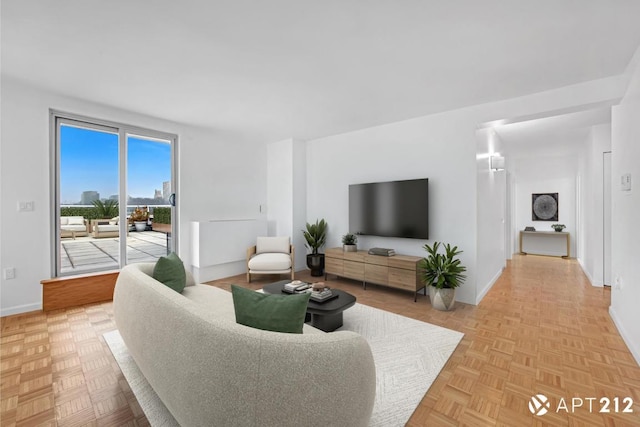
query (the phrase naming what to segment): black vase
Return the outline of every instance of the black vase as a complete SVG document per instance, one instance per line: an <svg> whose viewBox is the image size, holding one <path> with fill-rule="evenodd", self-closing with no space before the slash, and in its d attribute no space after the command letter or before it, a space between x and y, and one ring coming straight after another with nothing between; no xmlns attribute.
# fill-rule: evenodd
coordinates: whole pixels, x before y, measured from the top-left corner
<svg viewBox="0 0 640 427"><path fill-rule="evenodd" d="M325 254L307 254L307 266L311 271L311 276L317 277L322 276L324 272L325 260Z"/></svg>

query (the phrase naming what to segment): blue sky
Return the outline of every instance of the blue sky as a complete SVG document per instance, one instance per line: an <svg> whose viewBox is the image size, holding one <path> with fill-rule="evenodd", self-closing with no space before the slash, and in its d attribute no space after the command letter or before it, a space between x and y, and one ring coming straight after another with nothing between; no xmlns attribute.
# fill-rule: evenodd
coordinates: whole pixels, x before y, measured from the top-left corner
<svg viewBox="0 0 640 427"><path fill-rule="evenodd" d="M60 181L61 203L79 203L83 191L98 191L102 199L118 194L119 183L118 160L118 135L104 132L67 126L61 126L60 160ZM153 198L155 189L162 190L163 181L170 181L171 173L171 163L170 144L129 136L128 141L128 192L130 197L144 197Z"/></svg>

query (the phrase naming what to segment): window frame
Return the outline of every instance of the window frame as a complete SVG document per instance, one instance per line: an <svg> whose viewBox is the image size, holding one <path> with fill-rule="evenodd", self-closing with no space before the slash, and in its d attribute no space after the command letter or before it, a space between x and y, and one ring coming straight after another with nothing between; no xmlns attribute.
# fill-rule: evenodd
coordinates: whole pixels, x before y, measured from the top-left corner
<svg viewBox="0 0 640 427"><path fill-rule="evenodd" d="M60 126L64 124L104 132L114 133L118 135L119 153L118 171L119 181L118 187L119 195L119 215L121 219L127 216L127 203L121 203L123 196L126 200L127 190L127 151L128 137L135 136L163 141L169 141L171 146L171 183L172 193L177 193L178 183L178 154L179 136L175 134L137 126L75 114L53 109L49 109L50 137L50 228L50 261L52 277L69 277L80 274L97 274L108 270L83 271L79 273L71 272L61 273L60 232L60 165ZM179 237L178 232L179 216L177 202L172 208L171 233L172 246L177 253ZM127 264L127 237L119 240L119 270ZM120 221L120 236L126 236L127 231L127 221Z"/></svg>

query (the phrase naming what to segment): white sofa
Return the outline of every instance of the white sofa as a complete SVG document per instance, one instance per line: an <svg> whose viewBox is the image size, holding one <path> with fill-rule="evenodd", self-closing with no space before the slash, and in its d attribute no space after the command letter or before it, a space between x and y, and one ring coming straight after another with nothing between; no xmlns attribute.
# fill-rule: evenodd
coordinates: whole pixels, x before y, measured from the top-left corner
<svg viewBox="0 0 640 427"><path fill-rule="evenodd" d="M70 237L74 238L80 236L88 236L87 222L83 216L60 216L60 237Z"/></svg>
<svg viewBox="0 0 640 427"><path fill-rule="evenodd" d="M154 263L128 265L122 269L117 280L114 296L114 317L120 333L137 365L157 394L181 426L367 426L372 412L375 394L375 366L369 345L361 335L347 331L324 333L305 324L302 334L286 334L255 329L235 323L234 307L231 293L212 286L193 284L193 279L188 273L188 285L181 295L151 277Z"/></svg>

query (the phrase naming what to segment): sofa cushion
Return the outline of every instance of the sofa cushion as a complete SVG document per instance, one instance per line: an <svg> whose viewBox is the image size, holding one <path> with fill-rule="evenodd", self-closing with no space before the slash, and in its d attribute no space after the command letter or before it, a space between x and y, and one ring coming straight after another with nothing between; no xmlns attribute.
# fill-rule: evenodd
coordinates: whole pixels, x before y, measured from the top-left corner
<svg viewBox="0 0 640 427"><path fill-rule="evenodd" d="M84 225L84 217L80 216L69 216L68 219L68 225Z"/></svg>
<svg viewBox="0 0 640 427"><path fill-rule="evenodd" d="M159 258L153 270L153 278L161 282L177 292L181 293L184 289L186 282L186 274L182 260L173 252L168 255L169 256Z"/></svg>
<svg viewBox="0 0 640 427"><path fill-rule="evenodd" d="M249 260L248 266L251 271L279 271L291 269L291 256L287 254L277 253L265 253L256 255Z"/></svg>
<svg viewBox="0 0 640 427"><path fill-rule="evenodd" d="M68 225L68 217L61 216L60 219L60 225Z"/></svg>
<svg viewBox="0 0 640 427"><path fill-rule="evenodd" d="M257 237L256 244L256 254L267 253L282 253L286 254L290 253L290 240L288 236L282 237Z"/></svg>
<svg viewBox="0 0 640 427"><path fill-rule="evenodd" d="M118 225L119 221L119 217L114 217L113 219L112 217L110 221L109 219L109 224L114 225Z"/></svg>
<svg viewBox="0 0 640 427"><path fill-rule="evenodd" d="M86 232L86 226L82 225L61 225L61 230L66 231Z"/></svg>
<svg viewBox="0 0 640 427"><path fill-rule="evenodd" d="M118 225L106 224L98 224L94 227L100 232L115 232L119 231L119 227Z"/></svg>
<svg viewBox="0 0 640 427"><path fill-rule="evenodd" d="M277 332L302 334L304 322L310 293L291 295L274 295L257 292L234 285L231 285L236 319L237 323L259 329Z"/></svg>

